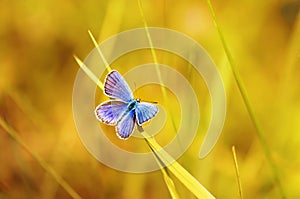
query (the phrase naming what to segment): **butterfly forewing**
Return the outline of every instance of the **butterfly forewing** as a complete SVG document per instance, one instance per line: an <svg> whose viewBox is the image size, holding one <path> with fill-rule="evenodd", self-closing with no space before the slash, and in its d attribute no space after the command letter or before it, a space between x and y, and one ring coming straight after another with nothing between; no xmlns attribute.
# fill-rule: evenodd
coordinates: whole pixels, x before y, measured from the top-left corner
<svg viewBox="0 0 300 199"><path fill-rule="evenodd" d="M134 110L131 110L121 118L121 119L118 123L116 127L116 131L117 135L120 139L127 139L132 133L134 129L135 125L135 114Z"/></svg>
<svg viewBox="0 0 300 199"><path fill-rule="evenodd" d="M123 78L119 73L118 71L114 70L107 75L107 76L105 80L104 89L105 94L109 97L119 99L125 102L128 102L133 99L133 95L131 89Z"/></svg>
<svg viewBox="0 0 300 199"><path fill-rule="evenodd" d="M98 120L109 125L116 125L122 116L122 115L127 109L127 103L117 100L110 100L102 103L95 109L95 114Z"/></svg>
<svg viewBox="0 0 300 199"><path fill-rule="evenodd" d="M136 108L135 110L136 114L136 118L139 125L140 125L154 117L158 112L158 107L153 104L145 102L141 102L139 103L138 103Z"/></svg>

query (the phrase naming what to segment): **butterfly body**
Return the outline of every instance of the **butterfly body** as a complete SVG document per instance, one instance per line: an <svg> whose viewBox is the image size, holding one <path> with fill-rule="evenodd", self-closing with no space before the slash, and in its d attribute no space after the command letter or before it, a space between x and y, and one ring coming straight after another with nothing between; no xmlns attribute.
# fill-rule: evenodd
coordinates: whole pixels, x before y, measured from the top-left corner
<svg viewBox="0 0 300 199"><path fill-rule="evenodd" d="M109 125L115 126L117 135L121 139L127 139L132 133L135 127L135 124L140 125L153 118L158 112L158 108L153 104L145 102L141 102L140 98L134 99L133 95L128 85L118 71L114 70L107 75L105 80L104 87L104 94L111 98L111 100L106 101L97 106L95 110L95 114L97 119L102 122Z"/></svg>
<svg viewBox="0 0 300 199"><path fill-rule="evenodd" d="M131 100L128 104L127 109L128 107L128 111L130 111L136 109L138 103L140 103L140 99L136 99L138 100Z"/></svg>
<svg viewBox="0 0 300 199"><path fill-rule="evenodd" d="M128 103L127 108L117 121L117 123L121 121L124 117L125 116L130 112L133 111L135 111L136 108L138 103L140 103L140 99L136 99L138 100L132 100Z"/></svg>

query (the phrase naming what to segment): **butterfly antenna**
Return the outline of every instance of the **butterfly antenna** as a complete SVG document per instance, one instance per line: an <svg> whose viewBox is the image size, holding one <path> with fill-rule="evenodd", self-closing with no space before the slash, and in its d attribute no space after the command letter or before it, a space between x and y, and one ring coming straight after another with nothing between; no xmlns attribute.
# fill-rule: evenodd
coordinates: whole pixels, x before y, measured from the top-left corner
<svg viewBox="0 0 300 199"><path fill-rule="evenodd" d="M151 101L146 101L142 100L145 102L152 103L153 104L157 104L159 102ZM138 90L136 89L137 87L136 86L136 82L134 80L134 90ZM139 96L138 93L139 92L136 92L136 96ZM139 99L140 99L140 98L139 97Z"/></svg>
<svg viewBox="0 0 300 199"><path fill-rule="evenodd" d="M142 100L145 102L151 103L154 104L158 104L158 102L154 101L146 101Z"/></svg>

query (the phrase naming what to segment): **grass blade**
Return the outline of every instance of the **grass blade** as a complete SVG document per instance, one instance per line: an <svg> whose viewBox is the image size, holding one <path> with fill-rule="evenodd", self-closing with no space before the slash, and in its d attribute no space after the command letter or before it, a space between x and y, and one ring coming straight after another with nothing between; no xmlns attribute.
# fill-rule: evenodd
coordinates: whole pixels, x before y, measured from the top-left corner
<svg viewBox="0 0 300 199"><path fill-rule="evenodd" d="M285 193L280 180L276 165L272 157L270 149L268 145L262 129L254 112L254 110L250 101L248 95L247 91L239 74L236 66L228 47L222 32L218 24L215 13L214 11L210 0L207 0L208 5L213 18L213 21L219 35L222 44L226 55L228 60L235 80L244 102L249 115L253 123L256 130L257 135L262 146L265 154L270 165L276 182L277 184L282 198L286 198Z"/></svg>
<svg viewBox="0 0 300 199"><path fill-rule="evenodd" d="M162 79L160 71L157 57L153 44L150 33L148 27L146 19L143 11L142 6L141 0L137 0L140 13L144 26L145 30L148 40L152 56L156 69L159 81L162 84L160 85L164 85ZM175 131L176 133L177 131L177 129L175 121L173 117L172 111L172 110L169 105L169 103L167 103L167 112L171 114L168 114L170 115L172 124ZM167 98L167 95L166 88L163 86L161 86L163 98L166 102Z"/></svg>
<svg viewBox="0 0 300 199"><path fill-rule="evenodd" d="M93 43L95 46L98 52L101 57L101 58L105 65L108 71L109 71L113 70L110 68L110 66L107 61L100 48L98 45L98 44L90 30L88 30L89 36L90 34L91 39L93 42Z"/></svg>
<svg viewBox="0 0 300 199"><path fill-rule="evenodd" d="M145 131L141 133L147 140L156 153L163 162L167 166L168 170L172 172L174 176L176 176L179 181L198 198L215 198L208 190L187 171L176 161L164 150L162 148L156 141L153 137L150 137Z"/></svg>
<svg viewBox="0 0 300 199"><path fill-rule="evenodd" d="M79 199L81 198L77 192L58 174L55 170L38 155L31 150L29 146L25 143L15 130L12 129L3 119L4 118L0 118L0 124L3 128L10 136L13 139L29 153L39 164L43 169L53 177L56 181L71 197L75 199Z"/></svg>
<svg viewBox="0 0 300 199"><path fill-rule="evenodd" d="M239 171L237 160L236 152L235 150L235 146L232 146L232 150L235 166L236 174L238 183L239 191L240 198L243 199L242 189L240 176Z"/></svg>
<svg viewBox="0 0 300 199"><path fill-rule="evenodd" d="M147 138L145 138L145 140L149 147L153 153L155 157L158 164L160 165L162 174L163 174L164 180L167 186L169 191L172 198L173 199L179 199L178 193L177 193L175 185L173 181L170 176L168 171L167 168L163 162L159 157L158 155L149 142ZM141 126L142 131L139 132L143 132L144 131Z"/></svg>
<svg viewBox="0 0 300 199"><path fill-rule="evenodd" d="M80 67L88 76L94 83L96 83L97 86L103 90L104 86L102 82L95 76L83 62L75 55L74 56L74 57L77 63Z"/></svg>
<svg viewBox="0 0 300 199"><path fill-rule="evenodd" d="M158 77L159 80L162 84L162 79L161 74L159 68L157 56L154 49L153 44L148 27L146 19L144 15L144 13L142 7L141 0L138 0L138 4L141 17L144 24L145 31L147 36L151 52L153 60L155 64ZM166 91L164 87L160 87L162 88L163 95L165 98L166 100Z"/></svg>

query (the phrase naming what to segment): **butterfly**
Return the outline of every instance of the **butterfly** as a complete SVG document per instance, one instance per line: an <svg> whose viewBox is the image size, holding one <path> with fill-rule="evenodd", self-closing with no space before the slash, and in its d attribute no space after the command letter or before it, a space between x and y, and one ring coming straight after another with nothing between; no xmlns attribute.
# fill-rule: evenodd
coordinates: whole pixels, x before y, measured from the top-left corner
<svg viewBox="0 0 300 199"><path fill-rule="evenodd" d="M136 124L140 126L147 121L153 118L158 112L158 108L154 104L146 102L141 102L140 98L134 99L133 94L130 88L118 71L114 70L108 73L105 79L104 86L104 94L108 96L111 100L105 101L96 107L95 112L96 118L100 121L108 125L115 126L116 133L119 138L124 140L130 137L134 130Z"/></svg>

